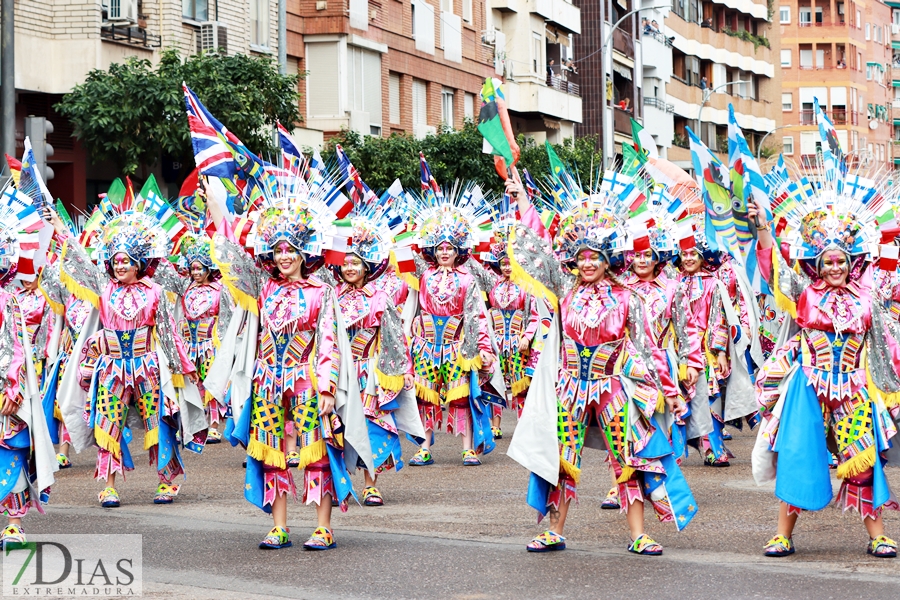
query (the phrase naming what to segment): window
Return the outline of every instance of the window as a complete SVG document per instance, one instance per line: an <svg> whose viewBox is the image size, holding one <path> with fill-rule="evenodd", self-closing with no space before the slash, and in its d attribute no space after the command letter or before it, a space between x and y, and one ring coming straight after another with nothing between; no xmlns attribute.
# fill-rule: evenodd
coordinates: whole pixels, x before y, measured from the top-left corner
<svg viewBox="0 0 900 600"><path fill-rule="evenodd" d="M269 0L250 0L250 42L251 46L268 47L269 43Z"/></svg>
<svg viewBox="0 0 900 600"><path fill-rule="evenodd" d="M465 93L464 98L464 118L474 120L475 117L474 113L475 99L475 94Z"/></svg>
<svg viewBox="0 0 900 600"><path fill-rule="evenodd" d="M197 21L209 21L208 4L208 0L182 0L182 16L185 18Z"/></svg>
<svg viewBox="0 0 900 600"><path fill-rule="evenodd" d="M872 66L867 64L866 69L866 79L868 80L872 80Z"/></svg>
<svg viewBox="0 0 900 600"><path fill-rule="evenodd" d="M780 21L781 24L790 24L790 6L782 6L779 11Z"/></svg>
<svg viewBox="0 0 900 600"><path fill-rule="evenodd" d="M339 106L339 94L338 86L334 85L335 75L340 74L339 63L338 45L335 41L327 43L310 43L306 45L307 89L316 89L317 93L307 95L307 109L309 118L330 118L338 116L342 112Z"/></svg>
<svg viewBox="0 0 900 600"><path fill-rule="evenodd" d="M442 93L442 122L449 127L454 127L454 89L443 88Z"/></svg>
<svg viewBox="0 0 900 600"><path fill-rule="evenodd" d="M462 7L462 18L464 22L471 23L473 19L473 0L463 0Z"/></svg>
<svg viewBox="0 0 900 600"><path fill-rule="evenodd" d="M862 25L861 16L861 12L858 8L856 11L856 25L857 29L861 29Z"/></svg>
<svg viewBox="0 0 900 600"><path fill-rule="evenodd" d="M538 75L542 75L544 71L542 63L543 63L542 56L544 43L543 42L543 37L540 33L533 32L532 47L532 72Z"/></svg>
<svg viewBox="0 0 900 600"><path fill-rule="evenodd" d="M400 123L400 76L395 73L389 73L389 122L397 124Z"/></svg>
<svg viewBox="0 0 900 600"><path fill-rule="evenodd" d="M883 43L882 32L882 27L880 27L876 25L875 27L874 25L874 34L876 43Z"/></svg>
<svg viewBox="0 0 900 600"><path fill-rule="evenodd" d="M783 139L783 148L782 153L785 155L793 155L794 151L793 144L794 146L794 140L792 136L784 136Z"/></svg>
<svg viewBox="0 0 900 600"><path fill-rule="evenodd" d="M782 108L784 112L791 111L793 107L792 104L792 97L793 99L792 93L782 93Z"/></svg>
<svg viewBox="0 0 900 600"><path fill-rule="evenodd" d="M413 83L413 96L412 101L413 121L413 125L427 125L427 87L425 82L414 78Z"/></svg>
<svg viewBox="0 0 900 600"><path fill-rule="evenodd" d="M411 32L411 36L414 40L416 37L416 6L415 2L411 2L411 25L412 29Z"/></svg>
<svg viewBox="0 0 900 600"><path fill-rule="evenodd" d="M799 19L798 19L800 27L807 27L811 26L811 7L804 8L800 7L799 12L798 11Z"/></svg>
<svg viewBox="0 0 900 600"><path fill-rule="evenodd" d="M895 8L892 12L892 24L899 25L900 25L900 10L896 9Z"/></svg>
<svg viewBox="0 0 900 600"><path fill-rule="evenodd" d="M801 49L799 53L800 59L800 63L799 65L801 69L813 69L813 54L811 49L807 50Z"/></svg>
<svg viewBox="0 0 900 600"><path fill-rule="evenodd" d="M685 56L685 77L687 85L700 86L700 59L695 56Z"/></svg>
<svg viewBox="0 0 900 600"><path fill-rule="evenodd" d="M453 13L453 0L441 0L440 4L442 12L446 12Z"/></svg>
<svg viewBox="0 0 900 600"><path fill-rule="evenodd" d="M787 68L791 67L792 55L790 49L781 49L781 66Z"/></svg>
<svg viewBox="0 0 900 600"><path fill-rule="evenodd" d="M353 46L347 46L348 73L347 78L347 87L348 109L352 112L357 111L368 114L368 129L362 124L357 128L350 125L352 129L373 135L380 135L382 119L382 94L381 53Z"/></svg>
<svg viewBox="0 0 900 600"><path fill-rule="evenodd" d="M871 39L871 24L866 22L865 27L865 38L867 42Z"/></svg>

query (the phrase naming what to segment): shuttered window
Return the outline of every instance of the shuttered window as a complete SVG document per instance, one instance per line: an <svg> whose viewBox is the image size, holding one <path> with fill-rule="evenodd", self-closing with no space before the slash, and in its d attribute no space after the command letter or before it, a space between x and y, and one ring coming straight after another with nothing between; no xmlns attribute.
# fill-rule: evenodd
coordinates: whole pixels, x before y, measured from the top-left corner
<svg viewBox="0 0 900 600"><path fill-rule="evenodd" d="M427 125L427 87L425 82L420 80L413 80L413 96L412 100L413 116L413 125Z"/></svg>
<svg viewBox="0 0 900 600"><path fill-rule="evenodd" d="M306 80L308 114L309 118L335 117L340 114L338 80L339 69L338 46L337 42L309 43L306 50L308 74Z"/></svg>

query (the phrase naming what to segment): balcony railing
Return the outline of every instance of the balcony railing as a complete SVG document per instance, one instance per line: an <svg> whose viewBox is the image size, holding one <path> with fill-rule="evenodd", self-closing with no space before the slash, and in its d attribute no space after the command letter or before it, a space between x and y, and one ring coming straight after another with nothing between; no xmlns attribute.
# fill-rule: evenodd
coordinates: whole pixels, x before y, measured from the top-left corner
<svg viewBox="0 0 900 600"><path fill-rule="evenodd" d="M833 125L858 125L860 112L856 111L848 111L843 109L825 110L826 115L831 119ZM815 115L815 111L811 109L800 110L800 125L816 125Z"/></svg>
<svg viewBox="0 0 900 600"><path fill-rule="evenodd" d="M644 106L651 106L667 113L674 113L674 104L664 102L664 101L658 98L644 96Z"/></svg>
<svg viewBox="0 0 900 600"><path fill-rule="evenodd" d="M148 34L146 30L137 26L117 25L110 23L106 23L101 26L100 31L100 37L105 40L123 43L136 46L140 46L148 48L157 48L161 47L161 37Z"/></svg>
<svg viewBox="0 0 900 600"><path fill-rule="evenodd" d="M556 75L549 75L546 79L546 85L550 87L574 96L580 96L580 88L579 84L567 80Z"/></svg>
<svg viewBox="0 0 900 600"><path fill-rule="evenodd" d="M665 46L671 48L673 47L673 38L666 37L664 34L659 31L654 30L648 27L643 30L642 37L648 37L652 38L656 40Z"/></svg>
<svg viewBox="0 0 900 600"><path fill-rule="evenodd" d="M628 135L632 134L631 118L633 114L630 110L628 111L615 107L614 110L614 131Z"/></svg>

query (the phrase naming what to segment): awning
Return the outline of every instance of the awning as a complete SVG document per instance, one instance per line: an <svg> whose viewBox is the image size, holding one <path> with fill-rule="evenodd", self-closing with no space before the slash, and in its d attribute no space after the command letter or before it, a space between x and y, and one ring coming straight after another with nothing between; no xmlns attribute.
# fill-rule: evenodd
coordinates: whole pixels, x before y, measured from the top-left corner
<svg viewBox="0 0 900 600"><path fill-rule="evenodd" d="M892 80L892 87L900 87L900 80Z"/></svg>
<svg viewBox="0 0 900 600"><path fill-rule="evenodd" d="M618 74L630 81L633 80L632 70L628 68L617 63L613 62L613 71Z"/></svg>

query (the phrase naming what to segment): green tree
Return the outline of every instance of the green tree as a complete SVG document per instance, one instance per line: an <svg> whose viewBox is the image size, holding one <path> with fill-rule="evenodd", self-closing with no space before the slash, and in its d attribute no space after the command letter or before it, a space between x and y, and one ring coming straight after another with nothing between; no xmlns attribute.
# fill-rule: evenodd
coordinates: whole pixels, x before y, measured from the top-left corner
<svg viewBox="0 0 900 600"><path fill-rule="evenodd" d="M253 151L265 157L275 154L271 128L277 119L288 127L301 121L298 109L297 75L280 75L277 64L271 58L242 55L225 56L209 53L183 59L175 48L163 51L159 65L154 69L149 60L130 58L124 63L112 64L108 70L95 69L56 105L56 110L73 122L76 136L86 148L94 161L111 160L126 174L133 174L141 164L153 165L163 152L189 166L194 164L181 84L186 82L215 117L223 123Z"/></svg>
<svg viewBox="0 0 900 600"><path fill-rule="evenodd" d="M495 170L492 156L482 153L482 137L470 119L458 130L443 128L437 133L418 140L407 134L394 134L387 138L364 136L352 131L344 130L329 141L322 153L326 162L333 160L336 145L340 144L367 184L374 189L386 189L398 177L405 188L415 188L420 184L419 152L424 153L435 178L442 185L452 185L456 180L474 181L484 189L499 193L503 190L503 181ZM575 139L570 138L554 147L562 160L586 180L600 166L600 154L596 149L596 138L588 137ZM518 165L518 169L526 168L539 182L549 170L549 161L544 147L520 135L518 141L522 152Z"/></svg>

